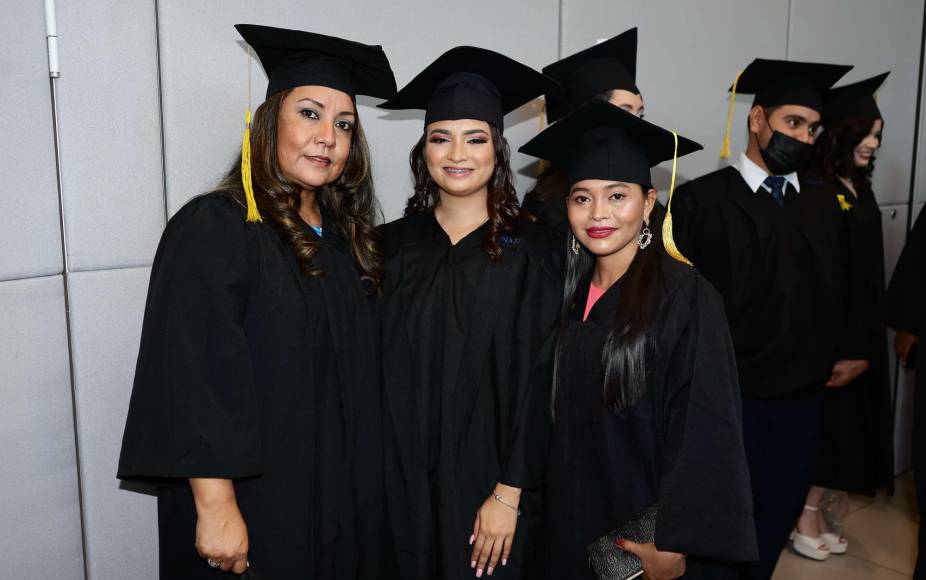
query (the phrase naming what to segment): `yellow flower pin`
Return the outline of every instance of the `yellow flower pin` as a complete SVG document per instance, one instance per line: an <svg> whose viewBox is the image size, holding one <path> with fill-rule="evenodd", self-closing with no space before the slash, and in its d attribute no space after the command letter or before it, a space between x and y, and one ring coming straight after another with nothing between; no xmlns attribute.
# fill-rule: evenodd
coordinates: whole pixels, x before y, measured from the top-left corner
<svg viewBox="0 0 926 580"><path fill-rule="evenodd" d="M837 194L837 199L842 210L843 211L848 211L854 206L847 201L844 194Z"/></svg>

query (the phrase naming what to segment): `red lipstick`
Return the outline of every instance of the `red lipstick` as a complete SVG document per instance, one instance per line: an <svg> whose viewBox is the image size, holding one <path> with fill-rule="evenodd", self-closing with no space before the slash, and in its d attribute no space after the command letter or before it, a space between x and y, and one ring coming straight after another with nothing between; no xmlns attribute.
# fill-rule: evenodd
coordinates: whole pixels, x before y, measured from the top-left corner
<svg viewBox="0 0 926 580"><path fill-rule="evenodd" d="M603 227L586 228L586 232L589 237L597 239L601 239L609 237L617 228Z"/></svg>

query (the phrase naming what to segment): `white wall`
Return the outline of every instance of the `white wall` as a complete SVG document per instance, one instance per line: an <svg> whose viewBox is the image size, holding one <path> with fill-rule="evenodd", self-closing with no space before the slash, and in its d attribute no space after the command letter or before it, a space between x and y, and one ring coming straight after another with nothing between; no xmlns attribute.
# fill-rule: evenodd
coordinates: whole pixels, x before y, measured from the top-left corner
<svg viewBox="0 0 926 580"><path fill-rule="evenodd" d="M0 530L0 575L25 579L84 578L81 533L85 539L89 579L156 579L156 505L151 494L127 491L115 478L116 461L132 380L150 264L167 216L218 179L238 150L246 101L246 54L232 25L242 21L319 31L385 46L400 86L443 51L460 43L495 49L538 68L635 25L640 27L639 84L644 92L648 118L704 143L706 149L680 162L682 180L716 169L728 103L726 89L736 72L756 56L834 60L860 64L850 80L893 69L880 98L887 125L875 183L884 209L888 267L892 267L904 238L922 9L918 0L875 3L862 0L698 0L471 0L467 2L342 0L319 7L304 0L274 0L258 3L235 0L94 0L58 3L62 77L58 80L63 191L69 269L65 296L54 148L41 1L8 3L0 20L1 130L8 138L0 142L0 402L0 521L18 523ZM361 115L373 150L376 184L387 221L400 215L411 186L406 155L420 133L423 113L379 111L374 100L361 98ZM514 150L538 131L538 102L508 116L506 133ZM748 97L738 99L732 149L743 148ZM252 64L252 100L254 108L262 99L267 80L255 59ZM532 160L514 155L521 193L531 184ZM910 385L902 389L898 439L907 438ZM917 199L926 201L926 149L921 141ZM668 184L668 172L657 172L657 186Z"/></svg>

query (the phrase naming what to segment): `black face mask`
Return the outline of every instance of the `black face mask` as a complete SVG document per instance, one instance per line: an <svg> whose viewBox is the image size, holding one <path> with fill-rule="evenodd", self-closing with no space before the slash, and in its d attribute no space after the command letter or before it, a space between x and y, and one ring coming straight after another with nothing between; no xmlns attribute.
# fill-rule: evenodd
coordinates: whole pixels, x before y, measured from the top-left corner
<svg viewBox="0 0 926 580"><path fill-rule="evenodd" d="M785 175L799 170L811 156L813 149L812 145L798 140L777 131L773 131L772 136L765 148L760 149L761 156L772 175Z"/></svg>

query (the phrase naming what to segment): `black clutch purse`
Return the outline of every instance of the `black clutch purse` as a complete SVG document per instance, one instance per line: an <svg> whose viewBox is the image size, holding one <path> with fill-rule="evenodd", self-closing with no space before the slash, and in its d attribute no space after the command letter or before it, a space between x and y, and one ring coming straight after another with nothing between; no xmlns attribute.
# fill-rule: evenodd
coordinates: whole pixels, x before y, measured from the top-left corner
<svg viewBox="0 0 926 580"><path fill-rule="evenodd" d="M654 541L657 506L653 505L640 514L625 523L619 528L600 538L588 546L589 565L593 569L598 580L629 580L643 575L642 564L638 557L622 550L616 545L616 541L620 539L629 540L636 543L650 543Z"/></svg>

